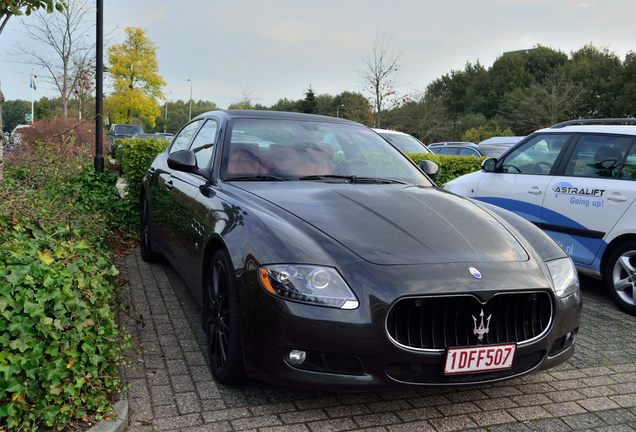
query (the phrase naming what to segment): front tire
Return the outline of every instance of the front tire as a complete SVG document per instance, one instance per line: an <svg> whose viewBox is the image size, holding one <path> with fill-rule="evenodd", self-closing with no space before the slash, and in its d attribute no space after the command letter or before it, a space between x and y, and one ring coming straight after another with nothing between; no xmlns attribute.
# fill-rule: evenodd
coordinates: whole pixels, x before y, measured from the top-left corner
<svg viewBox="0 0 636 432"><path fill-rule="evenodd" d="M239 307L236 286L236 280L232 266L226 253L220 250L212 258L204 291L204 320L207 343L207 352L211 371L218 382L229 385L242 383L246 379L244 370Z"/></svg>
<svg viewBox="0 0 636 432"><path fill-rule="evenodd" d="M636 241L631 240L621 244L613 250L607 261L604 273L604 281L609 294L619 309L632 315L636 315Z"/></svg>

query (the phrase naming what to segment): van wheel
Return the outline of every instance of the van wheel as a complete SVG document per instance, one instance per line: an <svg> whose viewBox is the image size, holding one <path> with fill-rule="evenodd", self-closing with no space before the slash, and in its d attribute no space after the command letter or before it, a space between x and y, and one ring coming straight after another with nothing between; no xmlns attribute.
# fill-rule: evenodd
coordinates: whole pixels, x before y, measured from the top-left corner
<svg viewBox="0 0 636 432"><path fill-rule="evenodd" d="M636 241L631 240L621 244L613 250L607 261L604 273L604 281L610 296L618 308L632 315L636 315Z"/></svg>

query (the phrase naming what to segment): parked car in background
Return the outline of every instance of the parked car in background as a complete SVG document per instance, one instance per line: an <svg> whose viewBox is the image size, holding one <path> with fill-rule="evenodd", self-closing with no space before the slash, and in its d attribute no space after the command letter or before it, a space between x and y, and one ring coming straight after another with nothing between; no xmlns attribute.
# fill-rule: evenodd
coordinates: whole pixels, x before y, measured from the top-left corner
<svg viewBox="0 0 636 432"><path fill-rule="evenodd" d="M214 111L198 116L182 128L166 151L158 155L147 171L141 192L141 256L149 261L161 254L169 260L201 303L211 371L221 384L238 383L246 376L282 384L340 390L383 387L400 384L462 385L497 381L556 366L572 356L581 312L581 298L577 274L570 258L538 228L505 210L440 191L425 173L435 175L439 168L427 159L418 166L368 127L347 120L306 114L265 111Z"/></svg>
<svg viewBox="0 0 636 432"><path fill-rule="evenodd" d="M479 157L483 156L478 149L477 144L470 142L437 142L428 145L429 150L435 154L446 155L471 156L475 156Z"/></svg>
<svg viewBox="0 0 636 432"><path fill-rule="evenodd" d="M498 157L520 141L526 136L507 136L505 137L492 137L482 141L479 143L478 148L480 152L483 156L492 157Z"/></svg>
<svg viewBox="0 0 636 432"><path fill-rule="evenodd" d="M416 138L409 134L393 130L381 129L376 128L372 129L404 153L423 154L430 154L431 152L425 144L424 144Z"/></svg>
<svg viewBox="0 0 636 432"><path fill-rule="evenodd" d="M142 134L144 134L144 130L142 126L138 125L130 124L112 124L109 130L108 137L111 156L115 159L116 153L116 140L123 138L128 138Z"/></svg>
<svg viewBox="0 0 636 432"><path fill-rule="evenodd" d="M500 158L484 160L481 171L465 175L445 184L445 189L460 195L496 205L512 211L540 227L569 254L580 271L603 279L610 295L619 308L636 316L636 119L599 119L564 122L536 132L523 140Z"/></svg>

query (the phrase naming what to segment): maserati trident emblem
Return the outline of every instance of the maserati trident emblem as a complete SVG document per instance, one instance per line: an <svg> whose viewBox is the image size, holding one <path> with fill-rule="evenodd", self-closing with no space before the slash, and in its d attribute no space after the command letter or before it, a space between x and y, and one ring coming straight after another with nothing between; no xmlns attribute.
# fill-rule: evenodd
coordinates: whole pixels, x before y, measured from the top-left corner
<svg viewBox="0 0 636 432"><path fill-rule="evenodd" d="M473 267L470 267L469 270L470 274L475 278L477 279L481 279L482 277L482 273L481 275L480 271Z"/></svg>
<svg viewBox="0 0 636 432"><path fill-rule="evenodd" d="M478 342L482 342L485 335L489 334L489 325L492 315L491 313L486 319L486 323L484 325L484 312L482 308L479 317L480 315L480 322L478 326L478 320L473 315L472 317L474 321L474 332L473 330L474 335L477 335Z"/></svg>

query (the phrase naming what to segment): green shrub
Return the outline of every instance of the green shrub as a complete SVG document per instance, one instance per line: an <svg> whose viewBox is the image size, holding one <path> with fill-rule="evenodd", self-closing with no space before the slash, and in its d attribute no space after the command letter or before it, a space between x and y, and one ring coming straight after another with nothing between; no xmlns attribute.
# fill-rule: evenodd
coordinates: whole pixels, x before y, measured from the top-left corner
<svg viewBox="0 0 636 432"><path fill-rule="evenodd" d="M441 185L462 175L477 171L481 168L481 164L483 160L488 159L485 157L479 158L471 156L442 156L434 154L409 154L408 156L418 165L422 160L427 159L437 164L440 168L440 173L436 180L436 184Z"/></svg>
<svg viewBox="0 0 636 432"><path fill-rule="evenodd" d="M143 178L155 157L160 153L166 150L168 143L166 140L157 138L127 138L118 140L118 150L122 172L122 175L127 183L127 196L131 203L136 204L138 203L140 189L142 184Z"/></svg>
<svg viewBox="0 0 636 432"><path fill-rule="evenodd" d="M107 254L85 241L72 239L80 235L62 223L48 232L29 224L9 224L6 217L0 219L0 429L4 426L11 430L34 430L42 426L59 429L69 422L94 413L98 418L109 412L111 397L120 389L119 366L121 349L125 347L116 324L113 306L117 270L111 265Z"/></svg>

